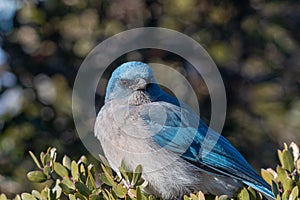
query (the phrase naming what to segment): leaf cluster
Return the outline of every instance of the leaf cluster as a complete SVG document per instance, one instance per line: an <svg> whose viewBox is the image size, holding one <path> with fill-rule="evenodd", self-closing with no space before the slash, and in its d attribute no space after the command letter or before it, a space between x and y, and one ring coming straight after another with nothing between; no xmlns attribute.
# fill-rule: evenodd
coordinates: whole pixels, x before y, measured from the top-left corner
<svg viewBox="0 0 300 200"><path fill-rule="evenodd" d="M261 170L262 177L272 186L272 190L277 200L283 199L294 200L299 199L300 180L299 178L300 172L300 168L299 147L294 143L289 144L291 145L284 144L284 150L278 150L278 157L280 162L281 163L277 165L276 170L270 168Z"/></svg>
<svg viewBox="0 0 300 200"><path fill-rule="evenodd" d="M78 161L72 160L65 155L60 163L57 160L57 155L56 148L48 148L47 152L41 152L39 159L30 151L29 153L31 156L38 169L27 173L27 177L31 182L45 184L41 191L34 190L30 193L23 193L15 196L14 200L54 200L59 199L82 200L104 200L127 199L135 199L139 200L146 199L153 199L155 198L141 191L148 184L141 179L142 169L141 165L137 166L133 173L128 171L123 163L119 168L120 174L116 175L107 165L101 164L101 172L97 173L94 165L90 163L84 155ZM7 200L6 194L1 194L0 200ZM104 163L108 163L105 160Z"/></svg>
<svg viewBox="0 0 300 200"><path fill-rule="evenodd" d="M107 161L102 157L101 172L98 173L93 164L89 162L84 155L77 161L71 159L65 155L60 163L57 160L57 153L55 148L48 148L47 152L41 152L38 159L31 151L29 153L37 167L36 170L28 172L27 177L31 182L44 184L42 191L33 190L29 193L24 193L15 196L14 200L54 200L59 199L82 200L113 200L120 199L145 200L160 199L143 192L148 183L142 179L142 166L138 165L134 171L130 171L123 161L117 173L113 172L109 166ZM300 200L299 190L300 186L300 163L299 148L294 142L289 145L284 144L284 150L278 150L278 155L280 163L277 165L276 170L270 168L261 170L262 177L272 186L272 190L277 200ZM184 196L183 200L229 200L230 198L226 195L216 196L204 194L200 190L199 192ZM263 195L249 187L240 190L237 196L237 200L263 200ZM7 200L6 194L0 194L0 200Z"/></svg>

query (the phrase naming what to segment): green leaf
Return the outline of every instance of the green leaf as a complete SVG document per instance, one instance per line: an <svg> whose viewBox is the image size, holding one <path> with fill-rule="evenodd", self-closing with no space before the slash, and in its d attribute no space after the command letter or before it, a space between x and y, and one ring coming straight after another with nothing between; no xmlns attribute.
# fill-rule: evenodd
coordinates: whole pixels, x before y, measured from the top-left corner
<svg viewBox="0 0 300 200"><path fill-rule="evenodd" d="M43 169L44 174L49 175L50 174L52 170L50 166L45 166Z"/></svg>
<svg viewBox="0 0 300 200"><path fill-rule="evenodd" d="M124 161L122 159L121 164L119 168L119 170L124 179L128 182L130 181L130 174L126 172L128 172L129 171L126 166ZM122 178L121 176L120 178Z"/></svg>
<svg viewBox="0 0 300 200"><path fill-rule="evenodd" d="M33 160L37 166L37 167L41 169L42 168L38 160L35 155L34 155L32 151L29 151L29 153Z"/></svg>
<svg viewBox="0 0 300 200"><path fill-rule="evenodd" d="M295 186L292 190L290 194L289 200L296 200L299 194L299 190L297 186Z"/></svg>
<svg viewBox="0 0 300 200"><path fill-rule="evenodd" d="M282 200L289 200L289 191L286 190L286 192L285 190L282 196Z"/></svg>
<svg viewBox="0 0 300 200"><path fill-rule="evenodd" d="M219 200L230 200L230 198L226 195L221 195L220 197L219 195ZM198 200L198 199L197 198L197 200Z"/></svg>
<svg viewBox="0 0 300 200"><path fill-rule="evenodd" d="M21 200L21 199L20 195L16 195L14 199L12 200Z"/></svg>
<svg viewBox="0 0 300 200"><path fill-rule="evenodd" d="M57 153L56 152L56 148L51 148L50 151L50 157L54 162L56 159Z"/></svg>
<svg viewBox="0 0 300 200"><path fill-rule="evenodd" d="M205 200L205 196L204 195L200 190L197 195L198 196L198 200Z"/></svg>
<svg viewBox="0 0 300 200"><path fill-rule="evenodd" d="M114 200L117 198L113 198L115 197L106 189L102 190L104 191L106 195L109 200ZM103 194L104 194L104 193L103 192Z"/></svg>
<svg viewBox="0 0 300 200"><path fill-rule="evenodd" d="M88 198L80 193L75 193L75 197L81 200L88 200Z"/></svg>
<svg viewBox="0 0 300 200"><path fill-rule="evenodd" d="M74 180L77 181L78 181L79 176L79 172L77 163L74 161L72 161L71 164L71 174Z"/></svg>
<svg viewBox="0 0 300 200"><path fill-rule="evenodd" d="M104 173L104 175L102 174L100 174L100 179L106 184L110 186L111 186L115 187L116 185L116 184L113 179L111 174L109 174L109 173L105 167L105 166L101 164L102 169Z"/></svg>
<svg viewBox="0 0 300 200"><path fill-rule="evenodd" d="M32 171L27 173L27 177L30 181L35 182L42 183L40 182L45 182L47 180L47 176L41 171Z"/></svg>
<svg viewBox="0 0 300 200"><path fill-rule="evenodd" d="M69 199L70 200L76 200L76 199L75 195L71 194L68 195Z"/></svg>
<svg viewBox="0 0 300 200"><path fill-rule="evenodd" d="M142 166L140 165L138 165L135 169L131 183L134 185L136 185L136 184L141 177L142 175Z"/></svg>
<svg viewBox="0 0 300 200"><path fill-rule="evenodd" d="M86 156L82 155L80 159L79 158L79 163L84 163L86 166L88 164L88 160Z"/></svg>
<svg viewBox="0 0 300 200"><path fill-rule="evenodd" d="M246 188L243 188L239 193L237 197L237 199L242 200L250 200L250 196Z"/></svg>
<svg viewBox="0 0 300 200"><path fill-rule="evenodd" d="M148 196L148 200L155 200L156 199L153 195L149 195L151 196ZM201 199L201 198L198 200L204 200L206 199Z"/></svg>
<svg viewBox="0 0 300 200"><path fill-rule="evenodd" d="M79 165L79 176L83 183L84 182L87 180L87 172L86 171L85 164L81 162L77 165Z"/></svg>
<svg viewBox="0 0 300 200"><path fill-rule="evenodd" d="M48 199L48 193L49 189L47 186L42 190L40 196L41 194L41 199L44 200Z"/></svg>
<svg viewBox="0 0 300 200"><path fill-rule="evenodd" d="M50 163L50 155L48 154L43 153L45 152L41 152L40 157L41 161L43 165L43 166L51 164Z"/></svg>
<svg viewBox="0 0 300 200"><path fill-rule="evenodd" d="M75 191L70 188L65 184L64 183L60 183L59 185L62 189L62 191L66 194L73 194Z"/></svg>
<svg viewBox="0 0 300 200"><path fill-rule="evenodd" d="M294 186L294 183L292 179L288 177L287 177L282 184L283 184L283 187L284 191L291 191Z"/></svg>
<svg viewBox="0 0 300 200"><path fill-rule="evenodd" d="M283 162L283 152L281 150L277 150L279 160L282 166L284 165Z"/></svg>
<svg viewBox="0 0 300 200"><path fill-rule="evenodd" d="M103 183L101 184L105 184L109 186L113 186L111 187L115 186L116 183L114 182L112 178L107 177L107 175L103 173L99 175L100 181Z"/></svg>
<svg viewBox="0 0 300 200"><path fill-rule="evenodd" d="M280 195L277 195L276 198L276 200L282 200Z"/></svg>
<svg viewBox="0 0 300 200"><path fill-rule="evenodd" d="M41 199L41 197L40 193L36 190L32 190L32 194L35 198L40 199Z"/></svg>
<svg viewBox="0 0 300 200"><path fill-rule="evenodd" d="M138 200L142 200L142 194L140 188L141 187L137 187L136 192L136 199Z"/></svg>
<svg viewBox="0 0 300 200"><path fill-rule="evenodd" d="M190 194L190 198L193 200L198 200L198 197L194 194Z"/></svg>
<svg viewBox="0 0 300 200"><path fill-rule="evenodd" d="M95 169L94 165L90 164L89 165L87 168L88 172L89 173L94 176L95 172Z"/></svg>
<svg viewBox="0 0 300 200"><path fill-rule="evenodd" d="M89 200L101 200L100 195L90 195L89 198Z"/></svg>
<svg viewBox="0 0 300 200"><path fill-rule="evenodd" d="M72 195L75 191L75 185L68 177L64 177L60 184L59 184L61 188L62 188L64 193L68 194L72 193Z"/></svg>
<svg viewBox="0 0 300 200"><path fill-rule="evenodd" d="M128 191L128 195L132 198L136 198L136 194L137 196L136 191L137 190L131 189L129 189Z"/></svg>
<svg viewBox="0 0 300 200"><path fill-rule="evenodd" d="M90 170L88 170L88 174L87 183L86 183L89 189L91 190L96 189L96 186L94 178Z"/></svg>
<svg viewBox="0 0 300 200"><path fill-rule="evenodd" d="M64 184L69 188L74 190L75 189L75 185L68 177L64 177L62 181L60 182Z"/></svg>
<svg viewBox="0 0 300 200"><path fill-rule="evenodd" d="M116 195L120 198L125 198L125 197L127 193L127 189L123 187L123 184L118 184L117 186L113 188L114 191Z"/></svg>
<svg viewBox="0 0 300 200"><path fill-rule="evenodd" d="M267 183L271 185L272 184L273 176L270 172L264 169L261 169L261 173L262 177Z"/></svg>
<svg viewBox="0 0 300 200"><path fill-rule="evenodd" d="M281 167L279 165L276 167L277 175L277 180L281 182L283 182L288 178L288 174L287 174L286 170L285 170Z"/></svg>
<svg viewBox="0 0 300 200"><path fill-rule="evenodd" d="M299 158L296 162L297 169L297 173L300 174L300 160Z"/></svg>
<svg viewBox="0 0 300 200"><path fill-rule="evenodd" d="M247 188L250 198L250 200L257 200L258 199L256 193L256 192L253 188L249 187Z"/></svg>
<svg viewBox="0 0 300 200"><path fill-rule="evenodd" d="M285 142L284 145L284 150L288 150L288 146Z"/></svg>
<svg viewBox="0 0 300 200"><path fill-rule="evenodd" d="M184 195L183 199L185 200L189 200L189 197L186 195Z"/></svg>
<svg viewBox="0 0 300 200"><path fill-rule="evenodd" d="M22 200L36 200L36 198L30 194L28 193L22 193L21 196Z"/></svg>
<svg viewBox="0 0 300 200"><path fill-rule="evenodd" d="M103 192L102 193L105 200L109 200L109 197L105 189L101 191Z"/></svg>
<svg viewBox="0 0 300 200"><path fill-rule="evenodd" d="M109 166L101 164L101 168L103 172L106 172L112 176L113 174L112 170Z"/></svg>
<svg viewBox="0 0 300 200"><path fill-rule="evenodd" d="M68 170L61 164L57 162L54 162L54 170L59 176L64 177L68 177Z"/></svg>
<svg viewBox="0 0 300 200"><path fill-rule="evenodd" d="M80 182L76 182L75 185L76 188L79 193L83 195L88 197L89 195L90 194L91 194L90 190L88 189L86 185Z"/></svg>
<svg viewBox="0 0 300 200"><path fill-rule="evenodd" d="M7 200L7 198L5 194L1 194L0 196L0 200Z"/></svg>
<svg viewBox="0 0 300 200"><path fill-rule="evenodd" d="M70 170L71 168L71 159L67 156L66 155L64 156L62 161L63 165L64 166L68 169Z"/></svg>
<svg viewBox="0 0 300 200"><path fill-rule="evenodd" d="M292 172L294 169L294 162L292 152L288 151L289 150L284 150L282 155L283 163L283 168L289 171L290 172Z"/></svg>

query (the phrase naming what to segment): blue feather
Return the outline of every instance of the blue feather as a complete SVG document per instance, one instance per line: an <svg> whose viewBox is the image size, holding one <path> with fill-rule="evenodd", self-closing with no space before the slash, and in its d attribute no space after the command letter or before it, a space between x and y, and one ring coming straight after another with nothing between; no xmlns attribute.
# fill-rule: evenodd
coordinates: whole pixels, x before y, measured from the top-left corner
<svg viewBox="0 0 300 200"><path fill-rule="evenodd" d="M263 180L247 162L241 154L231 145L227 139L210 129L191 111L173 104L162 101L151 103L151 106L158 104L163 107L167 117L164 124L160 122L154 121L155 117L151 118L147 115L148 107L144 106L144 112L140 112L148 126L160 131L153 136L153 140L162 147L170 151L179 155L184 159L209 173L219 174L232 177L261 192L270 198L274 198L274 195L272 194L270 185ZM187 115L182 116L185 111ZM195 123L195 119L198 119L197 123Z"/></svg>

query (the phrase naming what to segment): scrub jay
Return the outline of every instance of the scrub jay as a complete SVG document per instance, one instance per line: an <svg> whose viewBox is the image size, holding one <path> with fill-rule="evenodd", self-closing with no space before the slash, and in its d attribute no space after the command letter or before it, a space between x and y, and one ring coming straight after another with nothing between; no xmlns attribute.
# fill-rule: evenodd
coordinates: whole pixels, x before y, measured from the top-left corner
<svg viewBox="0 0 300 200"><path fill-rule="evenodd" d="M269 199L275 199L270 186L261 178L247 162L241 154L230 144L228 140L205 125L198 116L187 106L174 97L163 91L156 82L151 67L144 63L132 61L122 64L112 74L107 86L105 99L105 103L98 114L95 125L95 135L99 139L105 155L113 169L117 172L122 160L131 170L140 163L143 167L143 179L149 182L145 190L164 199L179 198L192 192L200 191L217 195L225 194L231 197L235 196L240 187L247 185L259 191Z"/></svg>

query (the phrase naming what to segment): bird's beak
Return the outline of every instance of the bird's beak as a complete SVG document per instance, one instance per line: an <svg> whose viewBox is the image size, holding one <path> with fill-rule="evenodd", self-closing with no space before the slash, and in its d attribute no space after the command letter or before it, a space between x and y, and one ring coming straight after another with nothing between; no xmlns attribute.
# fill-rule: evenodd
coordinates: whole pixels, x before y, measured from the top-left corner
<svg viewBox="0 0 300 200"><path fill-rule="evenodd" d="M145 90L146 88L147 83L146 80L142 79L139 79L138 82L133 89L136 90Z"/></svg>

